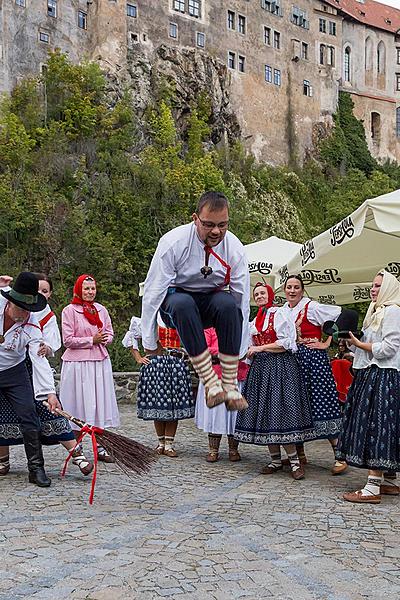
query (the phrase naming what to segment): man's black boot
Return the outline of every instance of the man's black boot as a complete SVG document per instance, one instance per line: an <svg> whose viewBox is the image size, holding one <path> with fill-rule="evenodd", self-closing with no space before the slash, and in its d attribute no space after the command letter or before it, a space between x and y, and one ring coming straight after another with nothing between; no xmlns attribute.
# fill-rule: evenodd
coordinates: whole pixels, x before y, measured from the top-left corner
<svg viewBox="0 0 400 600"><path fill-rule="evenodd" d="M47 476L44 467L44 461L39 431L35 430L25 431L23 435L24 445L27 458L29 475L29 482L37 485L40 487L48 487L51 485L51 481Z"/></svg>

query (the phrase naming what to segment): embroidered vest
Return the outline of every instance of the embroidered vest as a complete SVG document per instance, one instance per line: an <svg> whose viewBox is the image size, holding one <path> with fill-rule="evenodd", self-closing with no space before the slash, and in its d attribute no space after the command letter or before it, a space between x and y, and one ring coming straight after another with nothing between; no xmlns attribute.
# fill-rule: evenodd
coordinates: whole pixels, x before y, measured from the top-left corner
<svg viewBox="0 0 400 600"><path fill-rule="evenodd" d="M169 328L159 327L158 328L159 340L163 348L180 348L181 344L179 336L176 329Z"/></svg>
<svg viewBox="0 0 400 600"><path fill-rule="evenodd" d="M295 325L297 334L297 341L301 343L301 340L313 339L322 340L322 330L321 326L315 325L308 321L308 308L310 303L309 301L299 313L297 317Z"/></svg>
<svg viewBox="0 0 400 600"><path fill-rule="evenodd" d="M259 346L273 343L277 340L277 336L274 329L274 317L275 313L271 312L269 316L267 328L263 331L253 336L253 342L255 346Z"/></svg>

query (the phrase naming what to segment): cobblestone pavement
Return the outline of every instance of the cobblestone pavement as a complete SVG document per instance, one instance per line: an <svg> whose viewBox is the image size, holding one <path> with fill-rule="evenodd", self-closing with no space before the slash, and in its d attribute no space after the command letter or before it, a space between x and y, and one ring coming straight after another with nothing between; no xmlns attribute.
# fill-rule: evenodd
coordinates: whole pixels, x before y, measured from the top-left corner
<svg viewBox="0 0 400 600"><path fill-rule="evenodd" d="M90 481L80 476L72 465L65 481L58 475L64 452L58 447L45 449L48 472L54 478L51 488L43 490L27 484L23 451L20 447L12 450L12 472L0 481L0 501L2 516L0 535L0 600L26 598L39 600L80 599L96 600L174 598L180 600L249 598L292 600L350 600L373 599L398 600L400 596L400 500L395 497L385 497L381 505L352 505L341 501L342 491L358 488L365 478L364 472L353 469L346 475L332 477L329 471L331 455L327 442L316 442L306 446L310 462L305 481L294 482L286 472L267 477L258 474L266 456L263 448L242 445L242 463L228 463L225 439L222 460L212 465L205 463L206 435L197 431L192 420L179 424L177 446L179 457L175 459L162 457L149 476L130 480L113 465L101 464L94 505L87 504ZM121 410L124 432L145 443L154 444L152 424L136 420L133 407L124 405Z"/></svg>

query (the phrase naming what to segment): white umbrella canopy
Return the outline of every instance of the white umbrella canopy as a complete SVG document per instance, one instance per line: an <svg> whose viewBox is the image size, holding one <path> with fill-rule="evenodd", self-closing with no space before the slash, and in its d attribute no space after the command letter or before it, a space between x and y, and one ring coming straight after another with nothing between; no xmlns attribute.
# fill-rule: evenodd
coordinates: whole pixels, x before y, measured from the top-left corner
<svg viewBox="0 0 400 600"><path fill-rule="evenodd" d="M396 277L400 277L400 189L370 200L366 200L360 207L333 227L304 243L294 256L281 267L276 275L274 285L276 289L281 286L289 274L301 274L305 284L306 295L320 302L339 305L370 300L369 290L374 277L380 269L385 268Z"/></svg>
<svg viewBox="0 0 400 600"><path fill-rule="evenodd" d="M286 263L298 252L302 245L294 242L279 238L275 236L271 236L265 240L246 245L245 249L248 260L251 283L252 289L258 281L262 281L269 284L274 288L276 275L281 267Z"/></svg>

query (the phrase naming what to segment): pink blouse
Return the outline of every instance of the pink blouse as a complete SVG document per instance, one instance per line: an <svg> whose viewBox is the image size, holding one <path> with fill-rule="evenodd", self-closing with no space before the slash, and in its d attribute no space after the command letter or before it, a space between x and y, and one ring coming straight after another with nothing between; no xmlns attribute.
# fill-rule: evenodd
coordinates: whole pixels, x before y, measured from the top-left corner
<svg viewBox="0 0 400 600"><path fill-rule="evenodd" d="M100 304L95 302L94 304L99 313L99 316L103 324L102 331L108 335L106 345L100 344L93 344L93 337L98 331L97 326L91 325L83 314L83 307L79 305L70 304L63 309L61 318L63 343L66 348L66 350L62 356L63 361L101 361L108 357L108 352L105 346L112 342L114 334L110 317L106 308Z"/></svg>

